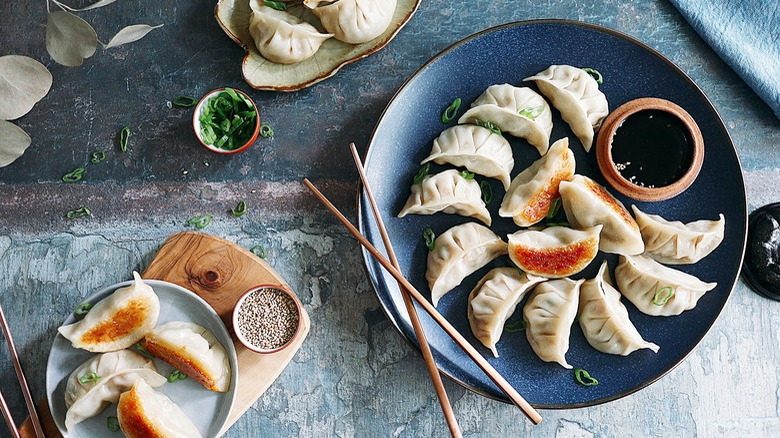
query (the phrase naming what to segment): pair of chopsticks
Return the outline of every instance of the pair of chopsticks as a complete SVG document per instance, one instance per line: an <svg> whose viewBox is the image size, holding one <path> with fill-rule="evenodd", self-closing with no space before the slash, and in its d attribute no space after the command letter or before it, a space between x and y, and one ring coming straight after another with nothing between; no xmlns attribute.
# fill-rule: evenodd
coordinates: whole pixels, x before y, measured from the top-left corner
<svg viewBox="0 0 780 438"><path fill-rule="evenodd" d="M35 407L26 379L22 370L17 351L4 313L0 304L0 323L12 360L23 395L28 409L35 434L37 438L45 438L42 426ZM2 392L0 390L0 407L6 422L14 438L21 438L17 428Z"/></svg>
<svg viewBox="0 0 780 438"><path fill-rule="evenodd" d="M418 318L413 304L410 298L414 299L502 391L535 425L541 422L541 416L481 355L425 298L404 276L401 272L378 209L370 186L367 180L363 166L353 143L350 147L380 230L385 246L392 261L387 260L318 189L305 177L303 182L321 202L398 282L411 320L439 399L452 436L459 437L461 433L448 399Z"/></svg>

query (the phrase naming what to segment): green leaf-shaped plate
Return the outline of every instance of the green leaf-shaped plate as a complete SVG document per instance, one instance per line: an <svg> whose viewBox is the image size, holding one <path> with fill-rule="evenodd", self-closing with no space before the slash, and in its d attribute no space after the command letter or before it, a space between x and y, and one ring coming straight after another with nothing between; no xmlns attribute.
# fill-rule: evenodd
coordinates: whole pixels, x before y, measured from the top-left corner
<svg viewBox="0 0 780 438"><path fill-rule="evenodd" d="M246 50L242 65L242 73L247 83L253 88L261 90L294 91L302 89L335 75L341 67L373 54L387 45L410 19L419 6L421 0L399 0L390 26L382 35L369 42L355 45L344 43L333 38L324 42L318 52L310 58L299 63L287 65L274 63L263 58L257 49L249 32L249 23L251 12L248 0L220 0L217 4L215 11L216 20L229 37ZM288 12L298 16L318 27L322 32L322 27L314 15L299 3L289 7Z"/></svg>

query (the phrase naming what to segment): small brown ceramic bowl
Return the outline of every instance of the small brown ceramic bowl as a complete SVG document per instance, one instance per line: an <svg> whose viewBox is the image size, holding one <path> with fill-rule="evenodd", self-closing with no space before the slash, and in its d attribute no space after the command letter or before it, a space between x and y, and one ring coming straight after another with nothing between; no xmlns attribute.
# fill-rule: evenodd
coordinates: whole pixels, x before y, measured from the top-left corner
<svg viewBox="0 0 780 438"><path fill-rule="evenodd" d="M596 150L597 159L600 170L610 185L621 193L636 200L648 202L666 200L674 197L686 190L696 179L701 169L704 156L704 143L700 129L689 113L679 106L667 100L658 98L640 98L628 102L614 110L605 120L598 135ZM634 184L623 176L618 170L612 155L612 143L616 132L629 116L644 110L658 110L663 111L677 118L689 132L692 145L691 164L681 177L671 184L659 187L647 187Z"/></svg>
<svg viewBox="0 0 780 438"><path fill-rule="evenodd" d="M244 92L234 88L232 90L246 98L252 105L256 113L255 122L255 128L252 135L245 144L233 150L222 149L206 143L202 138L200 117L209 99L216 97L220 93L226 88L219 88L205 94L197 104L194 109L192 121L193 130L199 142L207 149L212 152L219 154L228 155L241 153L250 147L257 139L259 135L261 127L260 116L257 106L253 100Z"/></svg>
<svg viewBox="0 0 780 438"><path fill-rule="evenodd" d="M303 323L302 316L302 305L296 295L288 290L278 285L260 285L250 289L241 296L234 307L232 318L233 328L235 334L239 341L247 348L252 351L263 354L272 354L283 350L289 347L301 332ZM272 349L264 349L253 344L247 337L248 333L243 333L239 323L239 318L242 311L249 311L241 308L247 298L253 294L258 292L272 290L273 292L285 295L293 301L296 309L298 322L293 335L280 346Z"/></svg>

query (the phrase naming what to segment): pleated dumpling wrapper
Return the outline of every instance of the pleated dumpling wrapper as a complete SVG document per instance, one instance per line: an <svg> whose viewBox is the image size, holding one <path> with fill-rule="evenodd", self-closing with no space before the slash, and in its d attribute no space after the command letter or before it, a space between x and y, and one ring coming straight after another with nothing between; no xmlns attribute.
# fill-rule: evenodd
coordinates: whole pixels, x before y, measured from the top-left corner
<svg viewBox="0 0 780 438"><path fill-rule="evenodd" d="M122 393L130 390L137 380L142 379L152 387L159 387L166 383L167 379L156 372L154 364L151 360L129 350L121 350L116 352L105 353L94 356L75 369L68 378L65 390L65 403L67 408L65 424L67 430L72 431L75 425L97 415L112 403L116 403Z"/></svg>
<svg viewBox="0 0 780 438"><path fill-rule="evenodd" d="M145 347L149 352L197 381L209 390L219 392L227 392L230 382L230 369L226 350L209 330L194 323L178 321L172 321L159 326L145 337Z"/></svg>
<svg viewBox="0 0 780 438"><path fill-rule="evenodd" d="M511 261L522 270L531 274L548 278L561 278L576 274L589 265L598 253L600 225L582 230L578 230L559 226L548 227L540 231L534 230L521 230L508 236L508 251Z"/></svg>
<svg viewBox="0 0 780 438"><path fill-rule="evenodd" d="M117 290L109 296L97 303L81 321L58 329L59 333L71 342L73 347L83 349L92 352L108 352L121 350L129 347L141 340L148 333L153 329L157 322L160 309L159 299L151 287L143 281L138 273L134 272L135 283Z"/></svg>
<svg viewBox="0 0 780 438"><path fill-rule="evenodd" d="M568 278L563 278L545 282L537 285L524 306L523 314L526 325L526 336L532 348L539 358L546 362L555 362L568 369L574 368L565 360L565 355L568 351L571 327L577 314L580 290L583 280L572 280Z"/></svg>
<svg viewBox="0 0 780 438"><path fill-rule="evenodd" d="M127 438L202 438L201 434L188 416L176 404L163 394L156 391L142 379L137 381L130 391L123 393L120 397L117 412L118 421L122 431Z"/></svg>

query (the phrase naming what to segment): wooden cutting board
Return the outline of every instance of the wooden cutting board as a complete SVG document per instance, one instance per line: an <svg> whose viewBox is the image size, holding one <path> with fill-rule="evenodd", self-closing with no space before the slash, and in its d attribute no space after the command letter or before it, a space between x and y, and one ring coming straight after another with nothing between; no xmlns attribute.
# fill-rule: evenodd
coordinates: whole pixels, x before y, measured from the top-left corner
<svg viewBox="0 0 780 438"><path fill-rule="evenodd" d="M264 261L249 251L233 243L204 233L188 231L175 234L164 243L149 266L143 274L143 278L163 280L179 285L199 295L214 308L232 334L232 311L239 297L248 290L258 285L276 285L292 290L282 277ZM272 384L300 348L310 329L310 318L302 308L302 328L297 338L287 349L273 354L263 355L248 350L233 337L238 358L239 380L236 399L227 424L220 434L224 434L227 430ZM48 410L48 405L45 401L39 405L39 413L48 437L61 438ZM20 429L21 437L36 437L28 418Z"/></svg>

